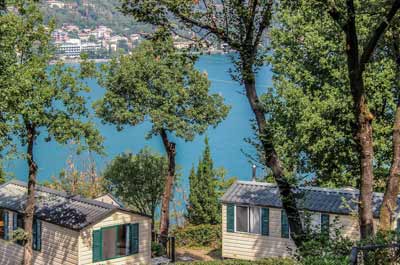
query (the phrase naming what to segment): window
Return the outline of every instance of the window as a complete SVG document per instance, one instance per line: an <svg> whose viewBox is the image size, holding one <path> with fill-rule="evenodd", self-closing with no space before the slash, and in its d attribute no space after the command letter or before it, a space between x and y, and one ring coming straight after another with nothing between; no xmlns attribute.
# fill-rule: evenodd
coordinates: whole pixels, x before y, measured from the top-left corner
<svg viewBox="0 0 400 265"><path fill-rule="evenodd" d="M283 209L281 212L281 237L284 238L289 238L289 227L287 215L285 211Z"/></svg>
<svg viewBox="0 0 400 265"><path fill-rule="evenodd" d="M321 214L321 233L328 235L329 235L329 214Z"/></svg>
<svg viewBox="0 0 400 265"><path fill-rule="evenodd" d="M236 209L236 231L239 232L248 232L249 230L249 224L248 226L249 218L248 207L237 206Z"/></svg>
<svg viewBox="0 0 400 265"><path fill-rule="evenodd" d="M93 231L93 261L95 262L107 260L120 257L127 256L133 254L138 253L138 228L138 224L126 224L122 225L102 228L102 229Z"/></svg>
<svg viewBox="0 0 400 265"><path fill-rule="evenodd" d="M259 234L261 234L261 223L260 208L250 208L250 233Z"/></svg>
<svg viewBox="0 0 400 265"><path fill-rule="evenodd" d="M35 218L34 217L32 228L32 236L33 236L32 240L32 244L33 250L40 251L41 249L42 226L42 225L41 221ZM24 217L22 214L18 213L14 213L13 216L13 230L17 230L18 228L23 229L25 224L24 221ZM20 245L24 245L25 244L23 240L17 240L16 243Z"/></svg>
<svg viewBox="0 0 400 265"><path fill-rule="evenodd" d="M240 206L236 206L235 212L232 207L228 205L227 212L227 222L228 232L235 232L229 227L234 227L233 221L235 222L236 232L244 232L256 234L269 235L269 208L250 207ZM235 218L232 218L233 213L235 213Z"/></svg>

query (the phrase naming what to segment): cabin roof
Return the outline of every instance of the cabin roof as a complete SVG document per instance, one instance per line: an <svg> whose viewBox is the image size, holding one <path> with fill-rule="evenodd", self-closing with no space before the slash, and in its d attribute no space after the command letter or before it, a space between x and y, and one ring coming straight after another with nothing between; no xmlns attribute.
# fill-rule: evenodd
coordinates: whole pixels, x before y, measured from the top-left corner
<svg viewBox="0 0 400 265"><path fill-rule="evenodd" d="M64 192L58 191L42 186L36 185L36 200L35 215L38 219L74 230L81 230L90 225L98 222L116 211L123 211L144 216L146 216L132 211L125 208L86 198L78 195L74 195ZM24 213L24 210L27 197L27 183L14 180L0 186L0 208L6 209L20 213Z"/></svg>
<svg viewBox="0 0 400 265"><path fill-rule="evenodd" d="M356 189L334 189L311 187L298 187L295 192L297 201L298 209L320 212L348 215L357 213L358 209L358 201L359 191ZM222 203L266 207L282 208L282 203L277 186L273 184L251 181L237 181L226 192L221 199ZM379 213L383 197L383 193L374 193L373 198L373 213L375 218L379 218ZM399 206L398 208L397 206L396 213L400 212ZM398 197L398 203L400 206L400 200Z"/></svg>

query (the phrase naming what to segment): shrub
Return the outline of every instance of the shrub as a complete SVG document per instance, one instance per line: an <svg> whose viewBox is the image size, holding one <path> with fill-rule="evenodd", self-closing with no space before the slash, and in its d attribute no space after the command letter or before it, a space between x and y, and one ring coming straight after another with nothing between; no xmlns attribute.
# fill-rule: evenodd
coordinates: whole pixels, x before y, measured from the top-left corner
<svg viewBox="0 0 400 265"><path fill-rule="evenodd" d="M179 228L174 231L174 234L176 238L176 242L178 246L193 247L205 247L220 248L221 244L221 225L214 225L204 224L202 225L198 225L196 226L192 225L188 225L182 228Z"/></svg>
<svg viewBox="0 0 400 265"><path fill-rule="evenodd" d="M293 265L297 264L294 260L283 258L268 258L270 259L266 259L255 261L247 261L239 260L209 261L205 261L193 262L189 264L198 265ZM177 263L183 265L189 263Z"/></svg>
<svg viewBox="0 0 400 265"><path fill-rule="evenodd" d="M161 244L156 242L152 242L151 245L152 258L153 257L160 257L165 255L166 253L165 254L165 249Z"/></svg>

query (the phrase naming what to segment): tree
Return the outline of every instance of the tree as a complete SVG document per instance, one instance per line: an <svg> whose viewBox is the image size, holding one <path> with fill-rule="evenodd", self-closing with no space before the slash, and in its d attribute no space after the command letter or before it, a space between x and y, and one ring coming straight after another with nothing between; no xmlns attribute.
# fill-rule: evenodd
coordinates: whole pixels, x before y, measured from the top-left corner
<svg viewBox="0 0 400 265"><path fill-rule="evenodd" d="M168 173L168 163L166 157L152 151L148 148L144 148L136 154L122 154L113 159L106 168L103 174L105 181L105 187L110 193L114 194L124 202L135 210L141 213L152 217L152 224L154 225L156 209L160 204L164 189L165 180Z"/></svg>
<svg viewBox="0 0 400 265"><path fill-rule="evenodd" d="M127 14L131 14L139 21L165 27L176 33L182 32L182 29L193 31L197 37L196 40L215 39L220 42L226 43L237 53L233 57L235 68L233 78L244 85L245 94L255 117L257 132L257 137L261 144L263 152L263 163L271 170L279 189L284 209L287 213L292 237L296 245L300 245L304 235L292 182L285 175L285 168L276 151L276 146L272 141L271 133L268 128L264 110L256 90L256 74L263 63L266 50L261 47L265 32L270 26L273 10L274 0L254 1L237 1L229 0L225 1L213 0L198 1L176 0L122 0L122 10Z"/></svg>
<svg viewBox="0 0 400 265"><path fill-rule="evenodd" d="M80 195L86 198L94 199L100 196L104 193L103 185L104 179L97 174L96 165L91 153L92 152L88 152L87 155L81 154L78 156L71 154L67 160L65 169L62 170L57 177L53 176L51 180L44 185L57 190L58 190L67 192L74 195Z"/></svg>
<svg viewBox="0 0 400 265"><path fill-rule="evenodd" d="M289 128L285 129L287 135L297 135L302 142L298 143L292 138L285 148L288 159L300 161L299 167L307 170L318 169L317 173L334 176L333 182L354 184L354 176L361 176L358 182L361 190L360 201L360 230L363 238L372 234L372 209L373 169L372 158L376 157L375 169L378 175L386 176L389 172L391 152L389 146L390 133L396 109L393 103L399 88L394 86L394 62L386 56L386 48L379 48L378 44L398 8L397 1L391 1L390 6L372 0L370 4L354 7L353 1L336 1L336 5L319 1L301 1L294 3L290 1L283 1L281 6L290 11L280 13L278 25L271 37L276 40L274 59L274 70L277 74L276 82L281 99L275 100L265 99L273 114L285 107L292 110L275 120L275 125L281 126L285 115L289 118ZM371 34L370 28L377 28ZM291 147L295 151L289 154ZM279 129L275 128L278 137ZM371 147L374 142L375 150Z"/></svg>
<svg viewBox="0 0 400 265"><path fill-rule="evenodd" d="M374 180L373 167L374 152L373 147L372 122L374 118L368 105L367 94L365 89L364 74L367 66L380 40L392 21L400 7L400 0L393 1L389 8L384 11L380 16L378 22L373 28L368 38L364 42L360 42L356 21L357 11L353 0L347 0L341 10L331 3L328 7L328 13L341 29L346 39L346 51L348 76L353 102L355 118L354 133L355 138L359 155L361 176L360 183L360 202L359 213L361 238L364 239L374 234L373 217L373 184ZM400 157L393 158L400 161ZM400 172L395 172L397 177ZM393 164L399 163L397 161Z"/></svg>
<svg viewBox="0 0 400 265"><path fill-rule="evenodd" d="M148 136L157 135L161 137L168 159L168 172L165 184L161 210L161 216L160 233L165 236L168 234L169 220L169 206L175 175L175 165L176 145L170 137L175 136L190 142L197 134L204 133L209 126L215 126L225 118L230 108L224 105L222 97L215 94L209 95L210 83L206 77L194 68L196 58L183 53L178 53L173 45L172 38L160 33L152 40L143 42L133 51L132 55L120 56L112 61L105 69L105 75L101 83L107 90L105 96L95 106L97 114L106 122L114 124L120 129L125 125L136 125L146 120L153 124Z"/></svg>
<svg viewBox="0 0 400 265"><path fill-rule="evenodd" d="M216 224L220 223L220 205L217 194L218 188L217 178L213 166L208 138L206 136L205 141L205 148L203 155L198 164L197 170L197 174L195 173L194 166L191 170L189 178L190 189L189 200L187 208L188 211L187 216L189 222L196 225L203 224Z"/></svg>
<svg viewBox="0 0 400 265"><path fill-rule="evenodd" d="M45 134L48 141L53 139L59 143L66 144L72 139L81 146L87 146L96 151L100 151L102 138L91 122L84 122L79 119L83 117L88 117L88 112L85 106L85 101L81 93L89 90L86 86L77 80L78 74L72 68L57 64L49 72L48 65L52 57L51 46L51 33L53 26L45 26L42 22L42 17L35 4L31 1L20 1L15 4L19 12L11 13L0 16L2 27L13 28L11 41L0 45L11 45L14 53L13 59L8 66L7 90L0 90L0 97L8 102L5 110L9 118L8 126L10 127L9 136L20 141L21 145L27 147L24 156L28 165L28 177L27 200L24 213L24 228L27 240L24 246L24 264L31 265L33 260L32 245L32 229L35 207L35 190L38 167L34 157L36 140L40 134Z"/></svg>

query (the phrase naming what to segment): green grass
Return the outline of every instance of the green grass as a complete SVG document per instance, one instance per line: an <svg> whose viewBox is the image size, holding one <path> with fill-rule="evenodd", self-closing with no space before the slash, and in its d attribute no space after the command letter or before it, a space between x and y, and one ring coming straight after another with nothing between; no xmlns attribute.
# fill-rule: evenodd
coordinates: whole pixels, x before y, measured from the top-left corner
<svg viewBox="0 0 400 265"><path fill-rule="evenodd" d="M182 265L186 264L201 265L293 265L297 264L292 260L291 259L279 258L271 258L269 259L262 260L256 261L252 261L232 260L227 260L221 261L223 260L217 261L202 261L187 263L176 263Z"/></svg>

